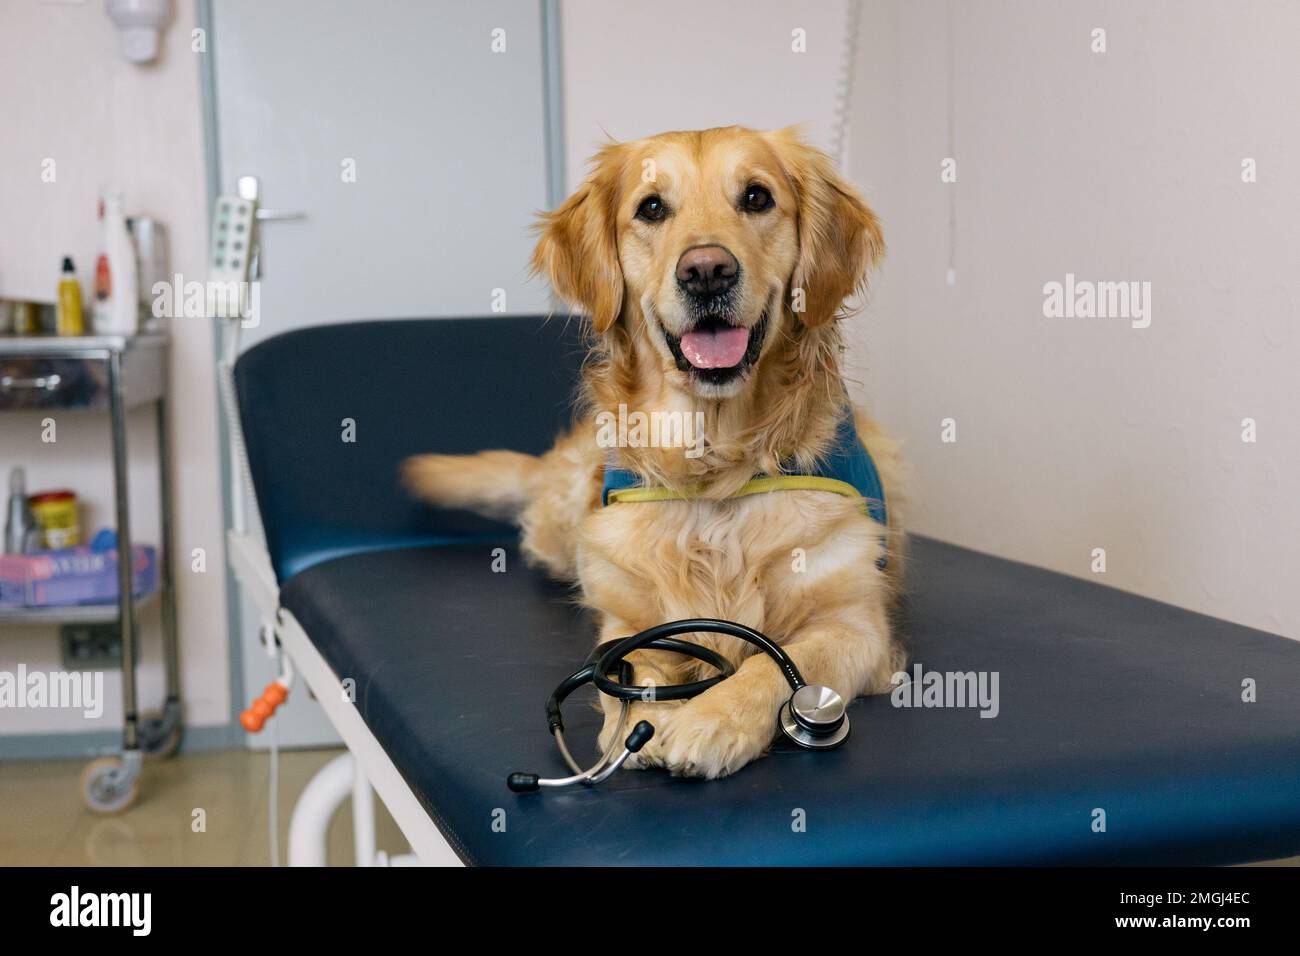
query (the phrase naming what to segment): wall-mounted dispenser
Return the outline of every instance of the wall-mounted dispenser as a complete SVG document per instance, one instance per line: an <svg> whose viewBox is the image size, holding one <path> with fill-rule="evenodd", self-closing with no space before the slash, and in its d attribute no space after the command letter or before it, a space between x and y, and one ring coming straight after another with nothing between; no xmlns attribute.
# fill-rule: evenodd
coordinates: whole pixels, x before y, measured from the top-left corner
<svg viewBox="0 0 1300 956"><path fill-rule="evenodd" d="M119 29L122 55L129 61L136 63L148 63L156 59L159 53L161 32L171 18L171 0L106 0L106 10L109 17Z"/></svg>

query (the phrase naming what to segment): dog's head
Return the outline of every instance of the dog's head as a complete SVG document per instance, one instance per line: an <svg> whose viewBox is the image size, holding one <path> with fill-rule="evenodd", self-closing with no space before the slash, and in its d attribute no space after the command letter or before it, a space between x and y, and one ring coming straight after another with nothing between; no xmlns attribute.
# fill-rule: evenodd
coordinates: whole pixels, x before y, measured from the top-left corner
<svg viewBox="0 0 1300 956"><path fill-rule="evenodd" d="M854 189L839 176L826 154L803 143L793 131L760 132L733 127L693 132L676 132L604 147L594 159L592 173L566 202L543 219L533 265L549 277L558 293L590 314L595 331L604 334L620 322L641 322L671 386L703 398L727 398L740 392L788 322L814 327L832 320L884 249L878 222Z"/></svg>

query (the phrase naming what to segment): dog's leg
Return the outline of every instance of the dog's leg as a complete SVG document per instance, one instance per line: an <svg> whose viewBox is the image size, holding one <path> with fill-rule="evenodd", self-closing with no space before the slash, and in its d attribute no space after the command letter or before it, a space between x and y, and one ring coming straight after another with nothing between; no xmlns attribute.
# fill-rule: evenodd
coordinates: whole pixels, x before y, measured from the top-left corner
<svg viewBox="0 0 1300 956"><path fill-rule="evenodd" d="M764 653L749 656L732 677L683 705L673 716L661 745L662 764L678 774L711 778L729 775L766 752L776 735L779 712L792 691L773 660ZM900 649L889 635L882 613L876 612L868 625L826 622L806 628L783 645L808 683L829 686L849 702L859 694L887 690L891 674L904 664Z"/></svg>
<svg viewBox="0 0 1300 956"><path fill-rule="evenodd" d="M632 770L663 765L662 745L669 718L683 702L655 702L652 688L680 683L685 679L683 665L674 659L678 656L662 651L634 651L625 659L633 666L632 684L648 687L644 700L632 703L618 739L619 746L639 720L648 720L655 728L655 736L638 753L631 756L624 766ZM598 740L600 752L604 753L615 740L621 706L619 701L602 694L599 702L604 713L604 723ZM635 629L621 623L607 620L601 631L600 643L635 633Z"/></svg>

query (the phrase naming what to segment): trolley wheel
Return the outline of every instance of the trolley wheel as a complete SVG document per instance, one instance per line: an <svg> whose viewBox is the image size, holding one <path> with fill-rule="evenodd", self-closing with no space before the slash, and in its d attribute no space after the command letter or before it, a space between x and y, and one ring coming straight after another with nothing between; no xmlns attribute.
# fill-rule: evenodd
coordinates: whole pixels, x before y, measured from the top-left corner
<svg viewBox="0 0 1300 956"><path fill-rule="evenodd" d="M139 731L142 750L146 759L166 759L176 755L182 738L182 727L178 719L168 727L167 717L162 710L145 710L141 716Z"/></svg>
<svg viewBox="0 0 1300 956"><path fill-rule="evenodd" d="M123 760L119 757L105 757L94 760L85 767L81 775L81 789L82 797L88 809L99 814L116 814L125 811L136 801L139 793L139 779L129 775Z"/></svg>

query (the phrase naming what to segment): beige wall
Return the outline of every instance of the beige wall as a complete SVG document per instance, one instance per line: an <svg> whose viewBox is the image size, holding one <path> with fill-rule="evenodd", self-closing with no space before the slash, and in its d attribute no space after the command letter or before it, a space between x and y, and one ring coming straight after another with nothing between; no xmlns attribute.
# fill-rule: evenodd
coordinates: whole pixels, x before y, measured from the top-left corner
<svg viewBox="0 0 1300 956"><path fill-rule="evenodd" d="M96 197L103 186L114 184L124 192L128 212L153 215L169 225L174 269L190 275L204 274L206 206L198 57L189 47L196 14L191 0L178 0L176 17L166 34L161 62L141 68L119 58L117 37L99 1L57 4L26 0L4 0L0 7L0 59L6 75L0 89L3 146L0 150L0 296L52 300L61 256L73 254L87 294L97 247ZM177 494L178 593L184 692L189 723L199 726L229 721L228 643L225 621L222 535L211 330L206 322L177 321L173 328L173 470ZM38 414L0 415L0 470L22 462L33 487L67 486L75 489L86 506L82 524L91 529L113 524L107 418L82 413L59 415L57 445L41 444ZM157 543L158 526L151 415L137 410L130 424L133 526L138 540ZM105 681L109 707L94 727L71 711L6 710L0 716L0 734L111 729L121 726L119 675L111 672ZM4 628L0 635L0 670L13 670L20 661L40 670L58 667L57 634L52 628ZM147 615L140 699L149 706L160 702L163 688L156 614ZM207 573L192 573L188 556L194 548L206 549ZM42 160L56 161L56 182L41 182Z"/></svg>
<svg viewBox="0 0 1300 956"><path fill-rule="evenodd" d="M742 10L723 0L661 0L655 3L611 3L606 0L561 0L561 15L567 188L572 190L585 174L586 161L607 135L623 141L665 131L733 125L770 128L803 123L811 140L825 147L830 145L835 90L842 62L846 0L810 3L799 0L746 0ZM802 30L807 52L792 52L792 30Z"/></svg>
<svg viewBox="0 0 1300 956"><path fill-rule="evenodd" d="M855 103L852 171L884 218L890 253L867 313L854 321L855 359L869 404L904 437L915 469L915 530L1293 637L1300 637L1300 331L1300 205L1297 47L1300 6L1266 3L952 3L954 152L947 143L947 3L893 1L866 5ZM1151 327L1138 330L1122 319L1050 319L1043 316L1043 286L1068 274L1084 279L1151 282ZM955 198L956 283L949 287L949 198ZM951 154L958 162L957 184L940 183L940 162ZM1094 27L1107 30L1107 53L1089 50ZM1258 442L1242 443L1242 419L1257 420ZM957 442L941 443L941 419L957 422ZM1106 548L1107 572L1091 571L1092 549ZM1241 162L1257 161L1258 182L1242 183Z"/></svg>

